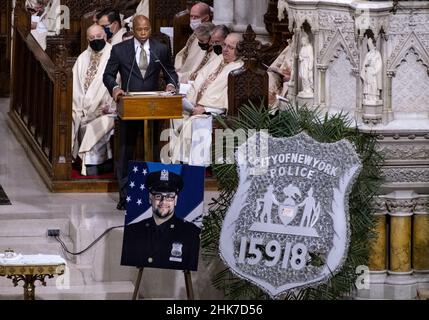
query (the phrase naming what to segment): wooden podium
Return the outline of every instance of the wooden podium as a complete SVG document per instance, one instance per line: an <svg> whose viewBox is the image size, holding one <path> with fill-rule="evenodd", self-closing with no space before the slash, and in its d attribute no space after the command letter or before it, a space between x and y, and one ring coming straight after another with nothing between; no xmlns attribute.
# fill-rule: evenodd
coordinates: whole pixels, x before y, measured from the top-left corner
<svg viewBox="0 0 429 320"><path fill-rule="evenodd" d="M125 96L121 96L117 107L119 118L124 121L143 120L144 122L144 161L153 161L152 134L152 122L148 120L157 120L180 119L183 117L182 112L182 95L162 95L163 92L143 92L141 93L131 93ZM115 149L117 150L118 143L116 138L115 141ZM119 126L116 126L115 131L117 130Z"/></svg>

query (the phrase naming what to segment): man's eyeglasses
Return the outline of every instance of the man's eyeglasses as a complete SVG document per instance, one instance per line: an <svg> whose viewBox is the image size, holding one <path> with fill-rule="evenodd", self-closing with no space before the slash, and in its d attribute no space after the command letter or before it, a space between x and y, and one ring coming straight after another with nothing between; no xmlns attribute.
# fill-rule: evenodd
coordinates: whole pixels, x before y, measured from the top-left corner
<svg viewBox="0 0 429 320"><path fill-rule="evenodd" d="M227 45L225 43L220 45L223 47L221 48L225 49L225 48L229 50L235 50L236 48L235 46Z"/></svg>
<svg viewBox="0 0 429 320"><path fill-rule="evenodd" d="M173 191L173 193L151 193L151 194L153 198L154 199L158 201L162 201L164 198L167 201L174 201L176 195Z"/></svg>

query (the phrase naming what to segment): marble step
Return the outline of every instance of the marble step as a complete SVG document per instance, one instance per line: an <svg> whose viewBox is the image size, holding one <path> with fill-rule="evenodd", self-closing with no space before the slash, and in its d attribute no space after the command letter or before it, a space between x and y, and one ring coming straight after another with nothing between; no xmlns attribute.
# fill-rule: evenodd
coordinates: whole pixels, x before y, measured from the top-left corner
<svg viewBox="0 0 429 320"><path fill-rule="evenodd" d="M0 237L47 237L47 229L60 229L60 236L68 236L70 233L70 219L1 219Z"/></svg>
<svg viewBox="0 0 429 320"><path fill-rule="evenodd" d="M45 237L30 237L18 236L6 237L2 236L4 237L0 237L0 253L7 249L11 249L18 253L27 254L53 254L62 255L62 248L59 242L52 238ZM63 236L61 238L62 240L70 251L74 251L74 247L73 243L69 237Z"/></svg>
<svg viewBox="0 0 429 320"><path fill-rule="evenodd" d="M36 287L35 291L36 295L36 300L131 300L134 289L134 284L130 281L117 281L115 282L103 282L85 285L71 286L67 289L59 289L54 286L41 286L36 283ZM23 300L23 289L21 285L14 288L10 279L10 286L4 287L0 287L0 300Z"/></svg>

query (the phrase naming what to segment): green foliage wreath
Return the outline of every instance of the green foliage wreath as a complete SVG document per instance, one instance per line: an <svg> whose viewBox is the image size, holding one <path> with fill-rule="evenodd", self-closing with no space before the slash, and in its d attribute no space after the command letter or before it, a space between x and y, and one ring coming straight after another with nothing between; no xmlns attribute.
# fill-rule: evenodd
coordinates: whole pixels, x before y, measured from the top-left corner
<svg viewBox="0 0 429 320"><path fill-rule="evenodd" d="M383 159L375 150L376 140L374 135L361 132L353 125L346 114L322 115L320 111L300 106L285 105L284 109L273 114L261 105L257 106L250 104L242 107L238 117L218 120L224 128L249 130L253 129L259 130L266 129L273 137L290 137L304 131L319 142L334 142L347 138L355 147L361 158L363 168L353 188L349 198L349 210L351 229L350 245L346 262L340 271L326 283L313 287L291 291L285 295L285 299L336 299L341 298L352 293L355 287L355 282L357 278L356 267L360 265L367 265L369 252L369 240L373 237L374 219L372 205L372 199L381 184L380 171ZM209 206L209 211L203 222L202 242L203 256L205 260L219 259L219 239L223 221L238 185L238 178L235 164L213 165L213 171L217 179L220 193L218 199L213 199ZM268 295L258 287L233 275L227 267L212 278L213 285L224 292L226 298L233 299L269 299ZM317 257L311 257L313 262L317 262Z"/></svg>

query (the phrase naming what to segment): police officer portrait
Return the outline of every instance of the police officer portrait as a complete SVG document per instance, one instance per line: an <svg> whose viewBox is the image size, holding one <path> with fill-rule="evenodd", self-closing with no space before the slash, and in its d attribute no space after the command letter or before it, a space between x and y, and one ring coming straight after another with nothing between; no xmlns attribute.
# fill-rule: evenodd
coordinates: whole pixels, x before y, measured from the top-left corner
<svg viewBox="0 0 429 320"><path fill-rule="evenodd" d="M147 211L151 216L140 221L133 221L125 226L124 233L121 264L127 266L146 267L195 271L197 270L200 241L200 228L176 214L176 209L179 202L186 200L181 198L180 194L184 187L184 181L181 175L167 169L145 173L141 184L135 177L134 179L132 169L129 180L132 187L128 189L127 201L131 203L137 202L138 208L144 207L142 202L147 201L148 207ZM140 168L134 166L135 176L139 176ZM138 193L135 197L132 193L135 189ZM139 189L149 191L143 193ZM127 215L129 214L127 205Z"/></svg>

